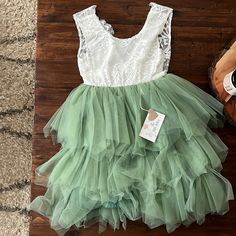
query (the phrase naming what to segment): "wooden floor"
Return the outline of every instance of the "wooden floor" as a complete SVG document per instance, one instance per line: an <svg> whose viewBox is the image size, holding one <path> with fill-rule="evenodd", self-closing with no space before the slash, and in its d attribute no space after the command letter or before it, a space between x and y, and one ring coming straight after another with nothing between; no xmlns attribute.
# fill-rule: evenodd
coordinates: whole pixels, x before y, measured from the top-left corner
<svg viewBox="0 0 236 236"><path fill-rule="evenodd" d="M79 44L78 33L73 19L72 14L93 4L97 4L97 14L113 25L116 37L129 37L140 31L149 8L148 1L95 1L40 0L38 4L38 23L36 69L35 114L35 124L33 136L33 156L32 183L34 179L34 169L52 157L59 149L59 145L54 147L50 138L45 139L42 132L43 127L56 110L63 102L71 90L82 82L77 66L76 56ZM208 69L215 57L236 34L236 0L206 0L202 1L188 0L159 0L157 3L172 7L174 11L172 26L172 57L169 71L185 78L210 93L208 82ZM204 224L200 226L194 223L188 228L182 226L170 235L178 235L205 236L213 234L215 236L231 236L236 235L236 201L230 201L230 210L225 216L208 215ZM236 129L226 124L225 128L214 130L231 150L224 164L223 175L229 179L236 192ZM112 235L132 236L150 235L169 235L163 226L152 230L139 221L128 221L128 227L126 231L122 229L114 232L111 228L101 234L105 236ZM33 212L30 228L30 236L50 236L57 235L49 226L47 219ZM88 229L80 229L82 236L98 235L97 231L98 227L95 225ZM45 193L45 189L32 184L32 200L37 196ZM67 235L78 235L72 231Z"/></svg>

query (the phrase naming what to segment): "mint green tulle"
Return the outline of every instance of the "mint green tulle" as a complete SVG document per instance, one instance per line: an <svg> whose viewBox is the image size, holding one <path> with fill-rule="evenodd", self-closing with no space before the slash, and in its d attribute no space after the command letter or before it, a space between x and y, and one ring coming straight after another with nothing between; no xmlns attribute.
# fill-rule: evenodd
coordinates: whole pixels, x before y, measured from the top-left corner
<svg viewBox="0 0 236 236"><path fill-rule="evenodd" d="M140 219L151 228L165 225L167 232L172 232L182 224L187 226L196 221L199 225L204 222L206 213L223 215L230 210L228 201L234 199L232 187L229 181L221 175L222 165L228 153L228 148L211 128L223 127L225 119L223 113L223 105L214 98L193 84L182 78L173 74L168 74L160 78L144 83L134 85L115 87L100 87L82 84L72 90L65 101L54 114L43 129L45 137L52 135L54 143L61 143L61 149L46 162L36 168L35 184L47 186L47 191L44 196L38 196L28 205L28 210L33 210L47 217L50 221L51 226L61 236L72 226L81 227L88 227L95 223L99 223L99 233L105 230L109 223L114 229L119 229L121 224L125 230L127 226L126 219L133 220ZM154 143L144 139L139 134L147 113L141 106L147 109L151 108L166 115L164 122L157 139Z"/></svg>

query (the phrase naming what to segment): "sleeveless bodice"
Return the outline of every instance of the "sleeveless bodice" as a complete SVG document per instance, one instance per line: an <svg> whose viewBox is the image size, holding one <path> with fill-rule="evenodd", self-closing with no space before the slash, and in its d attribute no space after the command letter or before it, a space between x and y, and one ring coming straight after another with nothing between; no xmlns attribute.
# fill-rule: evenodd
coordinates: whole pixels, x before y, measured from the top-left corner
<svg viewBox="0 0 236 236"><path fill-rule="evenodd" d="M92 5L72 15L74 19L77 27L80 43L77 55L78 68L85 84L97 86L123 86L136 84L149 81L167 74L171 53L171 21L173 13L173 9L153 2L149 3L150 8L142 28L137 34L129 38L118 38L113 35L114 31L112 25L106 22L105 19L100 19L96 12L97 5Z"/></svg>

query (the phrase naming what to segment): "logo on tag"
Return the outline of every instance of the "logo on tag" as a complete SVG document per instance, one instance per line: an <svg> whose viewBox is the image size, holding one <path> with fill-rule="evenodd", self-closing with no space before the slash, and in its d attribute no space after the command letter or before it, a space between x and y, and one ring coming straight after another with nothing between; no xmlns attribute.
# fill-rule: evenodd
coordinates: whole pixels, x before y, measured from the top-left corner
<svg viewBox="0 0 236 236"><path fill-rule="evenodd" d="M165 118L165 115L152 109L149 109L145 120L140 132L139 136L144 138L150 141L155 142L162 125Z"/></svg>

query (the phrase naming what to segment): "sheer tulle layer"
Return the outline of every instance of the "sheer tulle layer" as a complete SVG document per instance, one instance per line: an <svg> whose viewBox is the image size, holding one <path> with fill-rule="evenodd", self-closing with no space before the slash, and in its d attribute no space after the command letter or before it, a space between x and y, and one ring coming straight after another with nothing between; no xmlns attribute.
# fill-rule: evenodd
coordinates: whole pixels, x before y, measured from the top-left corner
<svg viewBox="0 0 236 236"><path fill-rule="evenodd" d="M33 200L28 209L36 211L50 219L51 227L57 231L59 235L63 235L73 225L80 227L87 227L99 221L99 232L105 231L108 223L115 229L119 229L121 222L124 229L126 228L126 219L134 220L141 219L151 228L166 224L167 232L172 232L181 224L188 225L195 221L200 224L204 222L205 215L209 213L225 214L229 209L228 201L234 199L232 187L229 181L220 174L223 162L227 155L228 149L218 136L209 128L224 127L223 105L211 96L189 82L173 74L168 74L160 78L146 83L122 87L99 87L82 84L73 90L62 105L54 114L44 128L45 138L51 133L54 141L62 144L60 151L49 160L37 168L35 183L47 187L47 191L44 196L40 196ZM140 100L142 107L151 108L165 114L166 118L155 143L142 139L139 134L147 112L140 108Z"/></svg>

